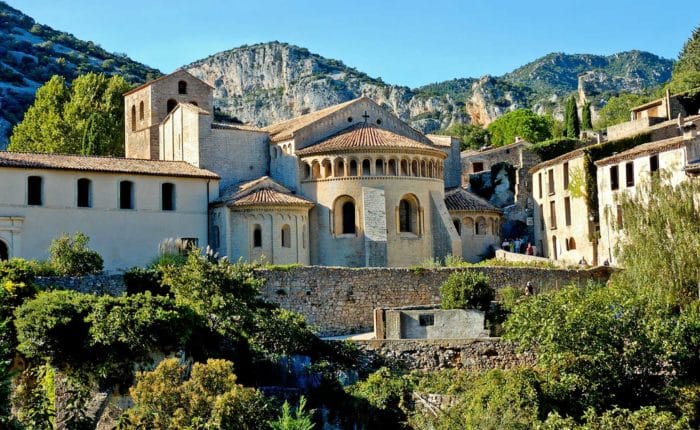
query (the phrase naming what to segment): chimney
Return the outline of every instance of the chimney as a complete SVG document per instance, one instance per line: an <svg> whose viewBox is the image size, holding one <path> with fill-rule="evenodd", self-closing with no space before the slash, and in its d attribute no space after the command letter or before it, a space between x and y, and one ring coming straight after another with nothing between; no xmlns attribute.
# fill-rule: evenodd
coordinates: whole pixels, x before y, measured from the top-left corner
<svg viewBox="0 0 700 430"><path fill-rule="evenodd" d="M515 136L515 143L517 143L521 141L521 137L519 136Z"/></svg>

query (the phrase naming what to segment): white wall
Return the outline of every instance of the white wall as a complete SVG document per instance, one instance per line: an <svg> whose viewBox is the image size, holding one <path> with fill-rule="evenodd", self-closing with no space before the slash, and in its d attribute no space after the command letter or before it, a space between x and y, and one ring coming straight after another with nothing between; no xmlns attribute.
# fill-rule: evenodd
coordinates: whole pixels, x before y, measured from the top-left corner
<svg viewBox="0 0 700 430"><path fill-rule="evenodd" d="M0 168L0 239L10 243L12 256L30 259L47 259L50 241L62 233L82 232L90 237L90 247L101 254L105 261L105 270L118 271L134 266L147 264L157 255L159 245L164 239L186 237L197 238L200 246L207 246L207 179L102 173L39 169ZM27 206L27 176L41 176L43 180L43 206ZM120 180L134 181L135 206L133 210L119 209L118 193ZM77 181L80 177L92 180L92 208L77 208ZM161 184L165 182L175 183L176 211L161 211ZM216 198L219 182L212 180L209 187L210 199ZM22 221L9 222L9 218Z"/></svg>

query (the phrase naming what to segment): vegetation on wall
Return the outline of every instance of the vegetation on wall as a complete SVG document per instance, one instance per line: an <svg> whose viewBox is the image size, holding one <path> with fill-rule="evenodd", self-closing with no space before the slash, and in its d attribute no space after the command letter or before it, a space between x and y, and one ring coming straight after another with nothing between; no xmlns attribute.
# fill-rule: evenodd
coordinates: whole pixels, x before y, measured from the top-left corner
<svg viewBox="0 0 700 430"><path fill-rule="evenodd" d="M471 271L459 271L452 273L444 283L440 286L441 305L443 309L468 309L470 308L484 310L488 309L491 302L495 297L495 290L490 286L488 277L481 272Z"/></svg>
<svg viewBox="0 0 700 430"><path fill-rule="evenodd" d="M534 144L526 149L537 154L543 162L550 160L577 149L582 146L582 142L577 139L564 137L560 138L556 138L547 140Z"/></svg>

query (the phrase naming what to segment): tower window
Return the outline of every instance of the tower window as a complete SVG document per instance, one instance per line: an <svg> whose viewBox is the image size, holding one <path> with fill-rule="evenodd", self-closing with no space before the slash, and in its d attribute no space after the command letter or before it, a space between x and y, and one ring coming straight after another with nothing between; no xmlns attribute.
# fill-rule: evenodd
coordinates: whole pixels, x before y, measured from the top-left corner
<svg viewBox="0 0 700 430"><path fill-rule="evenodd" d="M162 183L162 211L175 211L175 185L171 183Z"/></svg>
<svg viewBox="0 0 700 430"><path fill-rule="evenodd" d="M170 113L177 105L178 104L176 100L172 99L169 99L167 102L167 113Z"/></svg>
<svg viewBox="0 0 700 430"><path fill-rule="evenodd" d="M43 182L42 178L38 176L29 176L28 179L28 186L27 201L28 205L42 206L43 202L43 198L42 194Z"/></svg>
<svg viewBox="0 0 700 430"><path fill-rule="evenodd" d="M139 105L139 120L143 120L144 118L144 103L142 100Z"/></svg>
<svg viewBox="0 0 700 430"><path fill-rule="evenodd" d="M259 224L255 224L253 232L253 247L258 248L262 247L262 232L261 227Z"/></svg>
<svg viewBox="0 0 700 430"><path fill-rule="evenodd" d="M91 190L91 180L84 178L82 178L77 181L77 206L80 207L87 208L92 207Z"/></svg>
<svg viewBox="0 0 700 430"><path fill-rule="evenodd" d="M119 185L119 209L134 209L133 182L129 181L121 181Z"/></svg>
<svg viewBox="0 0 700 430"><path fill-rule="evenodd" d="M418 221L418 209L419 205L417 199L412 195L406 195L400 200L398 209L399 227L399 232L408 233L419 234Z"/></svg>
<svg viewBox="0 0 700 430"><path fill-rule="evenodd" d="M132 132L136 130L136 109L135 105L132 105L131 112L131 126Z"/></svg>
<svg viewBox="0 0 700 430"><path fill-rule="evenodd" d="M181 80L181 81L178 82L178 94L187 94L187 82Z"/></svg>
<svg viewBox="0 0 700 430"><path fill-rule="evenodd" d="M615 165L610 167L610 178L611 190L615 190L619 189L619 173L618 166Z"/></svg>
<svg viewBox="0 0 700 430"><path fill-rule="evenodd" d="M286 248L290 248L291 246L291 230L289 224L284 224L281 230L281 246Z"/></svg>
<svg viewBox="0 0 700 430"><path fill-rule="evenodd" d="M342 218L343 216L342 224L342 234L355 234L356 230L355 225L355 207L354 202L348 201L343 204L342 209Z"/></svg>

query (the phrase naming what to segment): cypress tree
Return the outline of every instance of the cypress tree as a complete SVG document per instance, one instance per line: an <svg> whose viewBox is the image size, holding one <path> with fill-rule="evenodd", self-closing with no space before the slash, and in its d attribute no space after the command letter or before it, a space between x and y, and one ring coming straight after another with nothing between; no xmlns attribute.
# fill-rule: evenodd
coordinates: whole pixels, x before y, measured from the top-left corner
<svg viewBox="0 0 700 430"><path fill-rule="evenodd" d="M580 123L578 115L576 101L574 96L571 96L567 101L565 114L566 136L570 138L578 139L580 134Z"/></svg>
<svg viewBox="0 0 700 430"><path fill-rule="evenodd" d="M593 129L592 122L591 107L590 102L586 102L582 108L581 123L581 129L585 130L589 130Z"/></svg>

